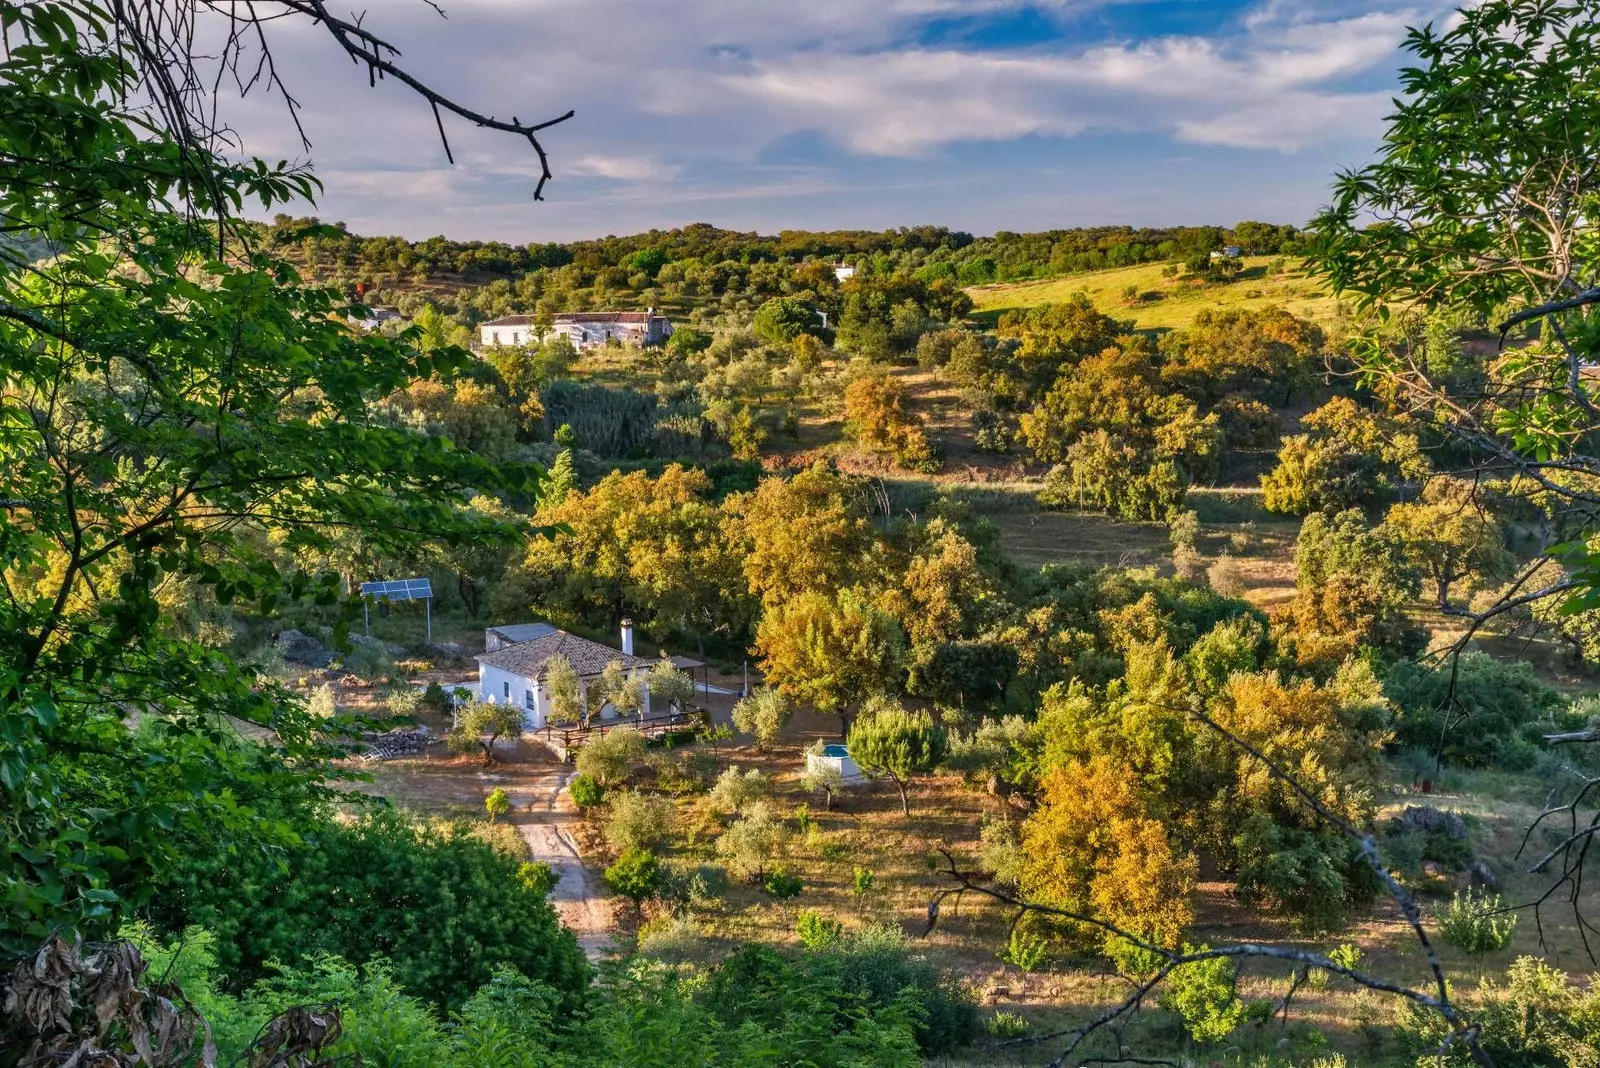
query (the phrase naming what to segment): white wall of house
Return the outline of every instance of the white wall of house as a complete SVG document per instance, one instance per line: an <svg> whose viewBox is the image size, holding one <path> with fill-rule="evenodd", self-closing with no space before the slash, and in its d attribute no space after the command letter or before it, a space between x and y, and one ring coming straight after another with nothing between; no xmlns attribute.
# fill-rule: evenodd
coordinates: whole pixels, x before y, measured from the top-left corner
<svg viewBox="0 0 1600 1068"><path fill-rule="evenodd" d="M508 347L535 343L536 339L532 326L496 326L482 325L480 329L480 343L485 346L503 345Z"/></svg>

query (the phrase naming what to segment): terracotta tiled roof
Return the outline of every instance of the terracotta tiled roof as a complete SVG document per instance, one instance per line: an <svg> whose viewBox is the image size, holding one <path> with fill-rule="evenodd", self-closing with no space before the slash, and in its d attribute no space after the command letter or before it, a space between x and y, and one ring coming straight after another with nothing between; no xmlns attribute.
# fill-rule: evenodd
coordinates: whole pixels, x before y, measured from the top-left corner
<svg viewBox="0 0 1600 1068"><path fill-rule="evenodd" d="M560 630L548 635L507 646L493 652L480 655L476 658L479 662L530 679L543 679L550 660L558 655L566 658L580 676L599 675L611 661L620 661L624 668L649 669L650 662L624 653L619 650Z"/></svg>
<svg viewBox="0 0 1600 1068"><path fill-rule="evenodd" d="M609 323L646 325L650 317L648 313L642 312L580 312L578 313L559 313L553 316L556 324L596 323Z"/></svg>

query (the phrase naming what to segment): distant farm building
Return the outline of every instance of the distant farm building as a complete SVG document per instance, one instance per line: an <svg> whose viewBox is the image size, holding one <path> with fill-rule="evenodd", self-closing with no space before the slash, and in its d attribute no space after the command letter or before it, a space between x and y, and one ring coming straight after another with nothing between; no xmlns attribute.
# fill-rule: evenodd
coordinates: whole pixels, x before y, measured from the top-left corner
<svg viewBox="0 0 1600 1068"><path fill-rule="evenodd" d="M480 701L516 704L522 708L524 728L539 731L548 725L552 699L545 685L550 662L559 656L567 660L578 675L585 693L611 662L619 662L626 673L649 671L650 662L633 655L632 623L623 622L621 650L563 631L547 624L526 624L488 628L485 633L486 652L478 657ZM616 718L617 712L608 704L600 710L599 719ZM645 686L641 714L650 715L650 696Z"/></svg>
<svg viewBox="0 0 1600 1068"><path fill-rule="evenodd" d="M837 281L842 283L854 277L855 273L855 268L848 264L840 263L834 265L833 270Z"/></svg>
<svg viewBox="0 0 1600 1068"><path fill-rule="evenodd" d="M613 342L645 346L663 343L671 334L673 327L668 319L650 308L643 312L580 312L555 314L547 335L565 335L578 351ZM536 344L542 340L533 315L518 314L503 317L480 324L480 344L484 346Z"/></svg>
<svg viewBox="0 0 1600 1068"><path fill-rule="evenodd" d="M1219 251L1211 251L1210 258L1214 260L1219 259L1237 259L1242 257L1243 251L1241 247L1236 245L1226 246Z"/></svg>

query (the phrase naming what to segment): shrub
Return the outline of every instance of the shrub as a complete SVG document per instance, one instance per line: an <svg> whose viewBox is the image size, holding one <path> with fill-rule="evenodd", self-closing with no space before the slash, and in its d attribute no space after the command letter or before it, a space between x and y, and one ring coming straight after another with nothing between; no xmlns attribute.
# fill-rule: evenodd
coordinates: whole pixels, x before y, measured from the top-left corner
<svg viewBox="0 0 1600 1068"><path fill-rule="evenodd" d="M691 917L679 914L662 916L647 923L640 928L638 939L639 954L670 963L678 963L694 958L704 947L704 938L700 927Z"/></svg>
<svg viewBox="0 0 1600 1068"><path fill-rule="evenodd" d="M356 644L343 659L343 669L367 682L376 682L390 677L395 672L395 661L384 646L375 642L362 642Z"/></svg>
<svg viewBox="0 0 1600 1068"><path fill-rule="evenodd" d="M763 888L768 895L779 900L786 900L797 896L803 889L803 880L784 869L780 868L766 875L763 881Z"/></svg>
<svg viewBox="0 0 1600 1068"><path fill-rule="evenodd" d="M588 738L579 749L575 758L575 766L580 775L588 775L608 788L628 782L633 767L644 762L648 756L644 738L633 728L618 728L600 736Z"/></svg>
<svg viewBox="0 0 1600 1068"><path fill-rule="evenodd" d="M632 849L650 849L661 843L667 836L673 812L673 802L659 796L630 791L618 795L612 800L604 831L607 842L614 848L622 852Z"/></svg>
<svg viewBox="0 0 1600 1068"><path fill-rule="evenodd" d="M1235 964L1226 957L1184 963L1173 970L1167 980L1168 988L1161 998L1162 1007L1179 1015L1186 1030L1195 1041L1204 1044L1216 1043L1230 1035L1245 1018L1246 1007L1237 997ZM1185 953L1203 952L1210 947L1185 947Z"/></svg>
<svg viewBox="0 0 1600 1068"><path fill-rule="evenodd" d="M898 926L870 925L846 937L838 946L819 955L833 962L839 991L858 996L867 1005L884 1005L909 994L921 1011L916 1033L919 1047L926 1056L935 1057L971 1043L981 1031L981 1015L969 991L958 981L909 951L904 935Z"/></svg>
<svg viewBox="0 0 1600 1068"><path fill-rule="evenodd" d="M395 981L407 992L445 1006L457 1006L502 963L552 986L574 1004L589 982L589 967L570 932L562 927L543 895L519 881L519 863L472 835L468 826L419 824L394 811L377 811L352 823L329 822L302 831L303 843L280 854L261 851L186 851L151 898L150 917L160 931L175 933L196 924L215 933L219 965L235 989L242 989L271 973L268 961L292 967L330 953L360 964L387 957Z"/></svg>
<svg viewBox="0 0 1600 1068"><path fill-rule="evenodd" d="M1022 1016L1001 1009L985 1019L983 1025L984 1032L992 1038L999 1040L1015 1039L1028 1033L1031 1027L1030 1023Z"/></svg>
<svg viewBox="0 0 1600 1068"><path fill-rule="evenodd" d="M1498 951L1509 945L1520 918L1513 913L1501 911L1504 907L1501 895L1469 890L1454 893L1450 904L1435 913L1444 940L1464 953L1475 956Z"/></svg>
<svg viewBox="0 0 1600 1068"><path fill-rule="evenodd" d="M1468 767L1498 767L1508 770L1524 770L1536 762L1544 733L1551 731L1562 704L1559 693L1538 679L1529 663L1503 663L1479 651L1463 653L1455 664L1434 668L1407 661L1396 663L1384 677L1384 690L1398 708L1392 745L1396 750L1417 747L1440 752L1445 762Z"/></svg>
<svg viewBox="0 0 1600 1068"><path fill-rule="evenodd" d="M391 715L399 717L413 716L422 705L422 693L409 683L399 682L392 686L384 697L384 707Z"/></svg>
<svg viewBox="0 0 1600 1068"><path fill-rule="evenodd" d="M431 680L422 695L421 703L433 711L441 712L445 710L448 698L444 690L437 680Z"/></svg>
<svg viewBox="0 0 1600 1068"><path fill-rule="evenodd" d="M781 860L786 852L789 832L767 801L756 801L749 805L743 815L732 823L717 840L716 849L734 875L754 882L764 880L769 862Z"/></svg>
<svg viewBox="0 0 1600 1068"><path fill-rule="evenodd" d="M338 709L332 685L324 684L313 690L307 702L307 710L309 714L319 719L328 719L337 715Z"/></svg>
<svg viewBox="0 0 1600 1068"><path fill-rule="evenodd" d="M802 945L809 950L818 951L837 945L843 939L843 930L841 924L810 909L800 913L797 923L797 933Z"/></svg>
<svg viewBox="0 0 1600 1068"><path fill-rule="evenodd" d="M858 866L853 869L853 889L858 898L863 897L871 890L875 882L875 872L869 869Z"/></svg>
<svg viewBox="0 0 1600 1068"><path fill-rule="evenodd" d="M636 846L630 846L624 850L616 862L606 869L603 876L606 886L613 892L632 900L637 908L641 906L643 901L657 892L661 879L659 859L650 850Z"/></svg>
<svg viewBox="0 0 1600 1068"><path fill-rule="evenodd" d="M554 888L557 881L554 871L548 863L540 861L524 861L519 864L516 877L519 884L542 897L547 897Z"/></svg>
<svg viewBox="0 0 1600 1068"><path fill-rule="evenodd" d="M1007 946L1001 957L1024 972L1032 972L1040 968L1044 961L1049 947L1046 939L1026 930L1020 925L1011 931Z"/></svg>
<svg viewBox="0 0 1600 1068"><path fill-rule="evenodd" d="M569 784L569 794L574 804L585 811L598 806L604 801L606 790L593 776L580 774L572 779Z"/></svg>
<svg viewBox="0 0 1600 1068"><path fill-rule="evenodd" d="M1223 555L1212 563L1206 571L1207 583L1218 593L1227 597L1239 597L1243 595L1247 587L1241 570L1238 563L1232 556Z"/></svg>
<svg viewBox="0 0 1600 1068"><path fill-rule="evenodd" d="M507 793L503 788L497 787L485 797L485 810L492 824L498 817L506 814L511 810L511 804Z"/></svg>
<svg viewBox="0 0 1600 1068"><path fill-rule="evenodd" d="M709 795L710 802L720 811L736 813L752 803L763 799L770 793L771 783L770 778L755 767L741 774L737 766L730 766L723 771Z"/></svg>

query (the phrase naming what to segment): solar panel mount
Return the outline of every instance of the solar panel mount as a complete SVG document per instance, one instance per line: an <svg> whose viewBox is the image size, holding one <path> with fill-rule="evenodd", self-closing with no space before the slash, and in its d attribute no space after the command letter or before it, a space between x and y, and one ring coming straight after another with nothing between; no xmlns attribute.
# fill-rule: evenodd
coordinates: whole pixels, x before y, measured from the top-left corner
<svg viewBox="0 0 1600 1068"><path fill-rule="evenodd" d="M396 580L383 580L361 583L362 596L394 602L431 599L433 595L430 579L424 577Z"/></svg>

